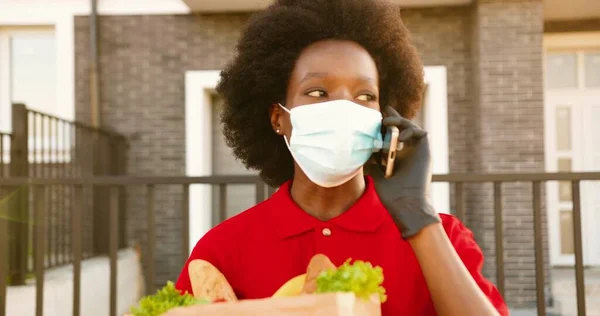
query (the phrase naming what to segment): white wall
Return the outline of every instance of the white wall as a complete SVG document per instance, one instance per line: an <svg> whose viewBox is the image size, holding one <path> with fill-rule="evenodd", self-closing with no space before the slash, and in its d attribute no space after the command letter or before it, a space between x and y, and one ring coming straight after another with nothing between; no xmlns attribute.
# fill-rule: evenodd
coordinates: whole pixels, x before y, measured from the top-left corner
<svg viewBox="0 0 600 316"><path fill-rule="evenodd" d="M219 78L219 71L188 71L185 78L185 107L186 129L186 176L211 176L213 171L212 152L213 148L212 141L212 114L213 106L211 98ZM189 226L190 238L189 243L190 247L189 252L193 249L197 242L212 226L212 193L210 185L191 185L190 189Z"/></svg>
<svg viewBox="0 0 600 316"><path fill-rule="evenodd" d="M445 174L449 173L449 155L448 114L447 71L445 66L427 66L425 69L425 81L428 85L428 89L424 106L425 119L424 128L428 130L432 155L432 170L433 174ZM450 214L450 183L433 183L430 190L435 210L440 213Z"/></svg>
<svg viewBox="0 0 600 316"><path fill-rule="evenodd" d="M73 24L75 15L89 15L91 0L0 0L0 27L39 26L46 26L53 27L55 31L57 66L56 88L57 88L56 100L59 116L70 120L74 119L75 85L74 56L74 28ZM98 9L99 14L112 15L186 14L191 12L182 0L99 0Z"/></svg>
<svg viewBox="0 0 600 316"><path fill-rule="evenodd" d="M107 257L89 259L82 262L81 287L81 315L90 316L104 316L109 315L109 263ZM45 275L43 316L61 316L72 315L73 285L73 274L71 266L66 266L48 270ZM131 249L119 251L117 274L118 283L117 288L117 314L122 315L130 310L130 306L136 304L141 297L143 287L143 280L141 276L141 266L136 252ZM25 285L27 286L8 287L6 300L7 304L7 316L35 316L35 285Z"/></svg>

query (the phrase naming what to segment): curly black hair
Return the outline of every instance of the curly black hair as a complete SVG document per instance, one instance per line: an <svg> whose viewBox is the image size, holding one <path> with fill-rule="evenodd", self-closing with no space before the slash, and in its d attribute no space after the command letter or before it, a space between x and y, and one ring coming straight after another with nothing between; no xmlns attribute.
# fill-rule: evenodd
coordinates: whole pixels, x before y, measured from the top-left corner
<svg viewBox="0 0 600 316"><path fill-rule="evenodd" d="M236 56L222 72L217 91L224 99L224 107L221 117L225 139L237 158L243 162L247 168L258 170L263 181L272 186L278 186L293 177L293 159L282 137L273 131L269 116L269 107L286 99L286 93L291 74L302 51L311 44L328 39L349 40L357 43L368 51L376 63L380 79L380 105L391 105L402 115L408 118L414 117L421 103L424 84L422 63L410 39L410 35L401 20L399 7L387 2L376 0L277 0L274 4L251 18L238 43Z"/></svg>

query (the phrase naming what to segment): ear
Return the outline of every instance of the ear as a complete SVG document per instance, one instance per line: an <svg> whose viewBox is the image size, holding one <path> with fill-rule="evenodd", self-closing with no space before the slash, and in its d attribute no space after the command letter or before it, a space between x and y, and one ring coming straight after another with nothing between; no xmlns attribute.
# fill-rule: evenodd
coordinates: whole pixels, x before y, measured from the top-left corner
<svg viewBox="0 0 600 316"><path fill-rule="evenodd" d="M283 117L282 113L283 111L278 104L272 104L269 109L270 121L273 131L279 135L283 135L283 120L282 122Z"/></svg>

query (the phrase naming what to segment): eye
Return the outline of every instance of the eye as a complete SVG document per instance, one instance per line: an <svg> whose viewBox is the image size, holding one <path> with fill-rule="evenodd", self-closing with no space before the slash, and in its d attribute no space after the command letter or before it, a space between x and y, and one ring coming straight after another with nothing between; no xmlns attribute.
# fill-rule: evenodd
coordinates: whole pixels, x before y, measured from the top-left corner
<svg viewBox="0 0 600 316"><path fill-rule="evenodd" d="M356 97L356 99L360 101L374 101L376 100L376 96L372 94L362 94Z"/></svg>
<svg viewBox="0 0 600 316"><path fill-rule="evenodd" d="M327 95L325 91L321 90L314 90L307 92L306 95L313 97L325 97Z"/></svg>

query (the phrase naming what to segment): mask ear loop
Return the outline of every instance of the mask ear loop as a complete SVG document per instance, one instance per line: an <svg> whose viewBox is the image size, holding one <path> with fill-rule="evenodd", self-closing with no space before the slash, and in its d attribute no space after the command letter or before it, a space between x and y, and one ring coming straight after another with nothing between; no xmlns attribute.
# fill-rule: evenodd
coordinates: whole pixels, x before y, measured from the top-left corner
<svg viewBox="0 0 600 316"><path fill-rule="evenodd" d="M285 111L291 115L291 111L284 106L280 103L277 104ZM284 136L286 135L282 135L286 144L288 147L288 149L290 149L290 145L288 139Z"/></svg>
<svg viewBox="0 0 600 316"><path fill-rule="evenodd" d="M291 114L291 111L284 106L280 103L277 104L284 110L290 114Z"/></svg>

